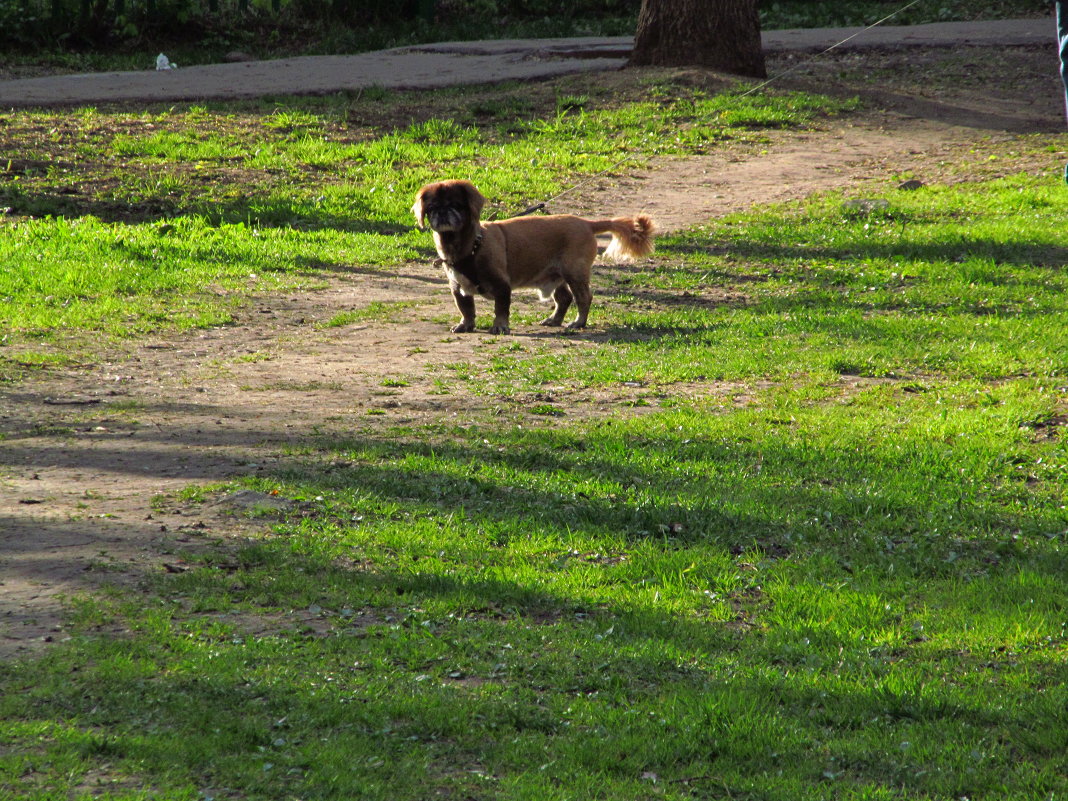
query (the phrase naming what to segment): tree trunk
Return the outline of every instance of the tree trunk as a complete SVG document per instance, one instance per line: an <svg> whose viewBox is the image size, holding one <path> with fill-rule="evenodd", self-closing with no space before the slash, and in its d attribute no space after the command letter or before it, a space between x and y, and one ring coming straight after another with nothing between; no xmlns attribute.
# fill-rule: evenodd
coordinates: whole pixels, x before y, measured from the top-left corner
<svg viewBox="0 0 1068 801"><path fill-rule="evenodd" d="M630 61L630 65L685 66L703 66L732 73L761 78L766 77L756 0L642 0L633 52Z"/></svg>

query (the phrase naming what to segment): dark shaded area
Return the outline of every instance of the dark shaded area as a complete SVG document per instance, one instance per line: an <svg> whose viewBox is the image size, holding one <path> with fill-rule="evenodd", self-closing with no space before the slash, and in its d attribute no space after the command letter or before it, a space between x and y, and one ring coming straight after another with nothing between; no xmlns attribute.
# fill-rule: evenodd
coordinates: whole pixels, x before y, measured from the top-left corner
<svg viewBox="0 0 1068 801"><path fill-rule="evenodd" d="M689 480L707 500L661 507L641 502L641 486L665 481L655 467L599 455L581 433L544 431L535 436L473 432L471 441L399 442L391 437L313 438L289 443L307 455L287 455L269 470L302 497L266 519L284 526L254 542L198 558L187 553L175 574L144 573L160 596L199 605L195 615L175 604L174 632L104 637L81 644L76 666L65 649L50 651L41 668L0 666L0 683L27 698L27 714L77 721L79 753L108 763L132 761L149 777L227 775L219 742L251 760L268 757L291 792L344 799L352 790L323 774L331 765L312 749L279 747L278 740L343 743L381 755L396 798L422 797L405 761L413 752L445 776L474 755L494 765L494 750L478 737L533 738L549 749L581 749L590 732L570 725L562 710L572 697L586 703L637 708L641 716L608 719L596 735L597 753L613 752L613 779L655 771L666 780L745 794L740 779L723 780L720 768L758 775L774 751L775 765L802 785L826 783L827 751L812 743L829 731L856 731L874 725L906 735L934 726L980 745L994 735L1026 759L1051 759L1064 733L1056 656L1030 656L1028 685L1002 689L1014 701L977 707L961 701L953 682L883 683L896 662L915 654L936 668L941 658L919 648L923 638L897 648L823 631L817 619L808 635L759 628L754 621L767 601L758 583L728 594L735 618L724 622L561 595L537 583L501 578L494 572L472 578L420 570L417 560L392 567L333 557L299 545L303 522L340 534L346 526L374 527L377 502L397 501L413 515L433 517L460 512L475 538L492 528L501 546L522 522L587 534L625 535L631 545L655 541L668 551L704 541L740 554L756 547L772 558L830 557L846 576L858 550L846 533L858 525L833 499L894 469L931 480L933 497L944 497L957 476L939 474L905 453L900 465L852 460L854 475L837 468L849 448L823 454L806 447L674 437L632 439L601 432L595 438L685 463L762 464L762 478L725 485L691 470ZM1029 573L1063 583L1065 556L1029 551L1007 536L961 538L918 531L943 511L890 505L887 528L925 541L928 582L984 581L972 569L985 564L992 577ZM266 432L237 426L220 429L175 428L135 433L155 457L127 467L120 450L29 447L33 438L10 437L1 444L5 463L144 470L159 475L178 468L165 446L173 439L220 448L260 443ZM836 754L835 769L854 782L897 792L981 794L1005 780L1007 765L986 762L975 772L929 770L952 752L927 749L923 757ZM563 497L496 477L488 468L606 478L637 488L633 497ZM282 612L273 631L242 635L241 615L212 617L212 596L244 608L322 607L317 631ZM954 502L955 531L1012 531L1028 523L999 513L996 502L981 494ZM265 684L257 665L291 659L329 677L331 692L309 692L284 683ZM830 502L832 515L808 544L788 543L779 518L795 511L822 519ZM1017 654L949 654L946 665L995 674L1016 665ZM390 640L390 686L382 687L361 665L370 650ZM190 480L225 480L233 467L196 460L179 467ZM725 493L748 493L765 513L742 516L725 513L718 500ZM661 728L649 714L685 692L698 694L707 704L665 712L672 726ZM2 536L11 520L0 518L0 559L33 555L34 543ZM391 462L400 453L434 454L440 470L414 472ZM567 569L569 560L611 559L611 555L545 554L542 571ZM174 405L167 412L226 418L232 409ZM109 668L134 648L140 669L135 677ZM890 552L880 567L916 571L912 556ZM422 613L424 604L443 600L457 611L446 620ZM592 771L603 770L594 751L579 750L578 762ZM626 744L656 737L657 749L634 749ZM362 766L352 765L348 782L367 781ZM69 523L64 537L84 537L82 524ZM692 771L691 765L713 766L717 779ZM708 669L708 659L731 666L721 675ZM220 625L214 633L196 628L199 618ZM494 683L493 694L478 692L474 681ZM512 776L523 768L501 764L496 772ZM35 554L43 567L62 553ZM832 580L835 570L825 562L819 580ZM317 577L312 597L306 597L308 575ZM511 647L505 659L496 646L505 638ZM951 563L942 558L951 549L962 554ZM828 678L814 687L813 672ZM798 471L811 480L796 486Z"/></svg>
<svg viewBox="0 0 1068 801"><path fill-rule="evenodd" d="M292 449L307 444L330 459L324 467L319 458L279 457L253 473L273 475L300 488L301 498L354 490L371 498L396 499L417 514L444 515L461 508L473 523L505 532L529 515L549 529L662 541L668 546L705 542L740 552L753 546L779 556L795 552L795 520L820 521L809 532L819 547L832 549L833 538L861 530L874 540L921 537L923 551L864 553L864 557L897 564L897 572L954 573L959 569L937 556L952 550L989 564L1026 557L1009 533L1051 537L1063 527L1064 513L1052 507L1031 509L1027 518L1008 512L985 487L963 482L955 467L942 472L941 458L927 458L953 444L906 442L909 449L880 458L856 451L854 443L820 447L787 438L731 441L707 439L683 430L670 437L637 439L614 431L608 419L586 437L576 432L493 433L499 447L487 448L480 432L469 445L452 439L420 443L382 437L309 439L299 433L280 439L273 425L262 426L241 411L207 404L161 404L146 408L145 412L189 421L148 429L109 418L106 403L77 407L82 420L68 431L70 442L49 435L32 416L3 419L0 456L7 467L23 471L53 467L213 482L248 473L233 454L252 448ZM498 478L496 471L575 475L576 483L603 479L626 489L619 496L558 496ZM891 492L857 506L867 488L883 486L892 475L906 486L927 485L940 504L919 508ZM393 459L413 453L431 457L452 467L438 471L411 472ZM15 408L32 408L41 401L12 388L5 393ZM302 508L297 517L330 518L331 513L313 504ZM641 452L641 461L599 455L602 449ZM32 553L32 540L6 540L1 547ZM652 487L675 502L652 501L642 487ZM704 475L701 464L715 464L728 478ZM258 414L285 420L286 409L265 409ZM1051 558L1050 575L1063 568L1063 557ZM735 511L744 507L764 510L760 517ZM658 472L658 462L674 467L670 477ZM755 464L761 467L750 482L743 478ZM1000 465L991 465L991 481L998 480ZM936 530L956 532L945 536L925 533ZM95 418L107 425L98 433Z"/></svg>
<svg viewBox="0 0 1068 801"><path fill-rule="evenodd" d="M1068 246L1058 244L1009 242L964 236L952 241L932 242L918 242L911 238L906 227L896 242L876 241L865 237L841 245L825 246L811 243L797 244L748 240L668 242L659 246L658 254L685 256L696 253L726 255L778 265L775 269L781 274L789 270L789 264L799 259L820 263L862 264L867 260L902 259L939 263L963 262L973 259L989 259L996 265L1006 267L1000 284L1019 284L1023 281L1011 271L1015 266L1047 268L1056 274L1068 263ZM718 275L733 282L739 279L734 273L709 271L710 275ZM764 280L759 276L752 276L753 281Z"/></svg>
<svg viewBox="0 0 1068 801"><path fill-rule="evenodd" d="M767 77L756 0L725 0L712 4L699 0L645 0L639 14L633 51L629 63L633 66L702 66L730 73L762 79Z"/></svg>
<svg viewBox="0 0 1068 801"><path fill-rule="evenodd" d="M306 231L329 230L386 235L396 235L414 230L416 226L360 217L371 210L354 208L344 213L325 212L311 200L286 199L258 196L253 188L250 194L234 198L197 195L192 189L187 197L143 197L134 201L94 197L75 186L57 191L27 188L17 183L0 184L0 210L7 214L32 217L70 217L94 216L105 222L132 224L162 222L185 216L201 217L212 225L247 223L258 227L277 228L293 228Z"/></svg>

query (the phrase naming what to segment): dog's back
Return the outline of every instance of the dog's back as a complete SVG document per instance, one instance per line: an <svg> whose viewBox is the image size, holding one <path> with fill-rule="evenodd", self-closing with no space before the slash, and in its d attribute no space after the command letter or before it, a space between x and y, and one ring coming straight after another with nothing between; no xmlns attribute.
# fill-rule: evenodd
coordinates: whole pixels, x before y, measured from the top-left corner
<svg viewBox="0 0 1068 801"><path fill-rule="evenodd" d="M488 236L499 236L502 251L505 255L513 287L541 285L546 272L557 272L566 278L588 280L590 268L597 255L598 247L593 231L585 220L571 215L551 215L536 217L521 217L482 224Z"/></svg>
<svg viewBox="0 0 1068 801"><path fill-rule="evenodd" d="M606 220L593 221L570 215L553 215L538 217L520 217L482 224L488 230L497 229L501 234L510 265L535 255L544 261L566 255L569 261L576 259L585 260L587 270L597 256L596 234L609 233L613 239L604 253L609 259L626 261L647 256L653 252L654 223L647 215L640 214L633 217L619 217Z"/></svg>

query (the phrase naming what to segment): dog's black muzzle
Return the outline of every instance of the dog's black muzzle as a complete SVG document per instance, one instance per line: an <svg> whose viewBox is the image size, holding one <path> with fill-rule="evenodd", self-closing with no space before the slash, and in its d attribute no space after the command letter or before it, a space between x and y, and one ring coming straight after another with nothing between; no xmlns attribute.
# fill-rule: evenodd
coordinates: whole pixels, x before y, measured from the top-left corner
<svg viewBox="0 0 1068 801"><path fill-rule="evenodd" d="M464 214L460 210L453 208L442 208L426 210L426 217L427 223L432 230L441 233L448 233L460 231L464 228L466 221Z"/></svg>

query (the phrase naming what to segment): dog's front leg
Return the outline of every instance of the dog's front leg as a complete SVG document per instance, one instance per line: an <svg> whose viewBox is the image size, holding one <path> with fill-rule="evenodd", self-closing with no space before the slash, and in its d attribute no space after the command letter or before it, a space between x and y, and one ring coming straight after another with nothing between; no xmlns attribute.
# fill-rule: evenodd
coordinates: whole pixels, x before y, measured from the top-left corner
<svg viewBox="0 0 1068 801"><path fill-rule="evenodd" d="M494 310L495 315L493 324L489 332L491 334L509 334L510 301L511 291L510 287L502 283L493 288Z"/></svg>
<svg viewBox="0 0 1068 801"><path fill-rule="evenodd" d="M475 328L475 305L473 297L463 293L458 283L452 282L451 287L455 303L462 316L461 321L451 329L453 333L464 333L473 331Z"/></svg>

